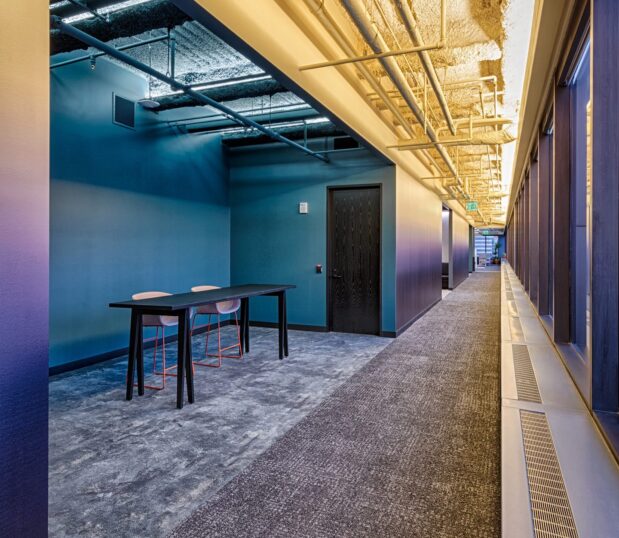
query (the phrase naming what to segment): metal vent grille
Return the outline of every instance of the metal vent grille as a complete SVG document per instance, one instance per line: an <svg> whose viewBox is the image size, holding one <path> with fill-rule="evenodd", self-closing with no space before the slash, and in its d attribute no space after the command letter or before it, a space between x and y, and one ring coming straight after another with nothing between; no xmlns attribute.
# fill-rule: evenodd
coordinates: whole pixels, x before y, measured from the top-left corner
<svg viewBox="0 0 619 538"><path fill-rule="evenodd" d="M135 102L115 94L113 96L113 121L115 124L134 129L135 127Z"/></svg>
<svg viewBox="0 0 619 538"><path fill-rule="evenodd" d="M554 538L558 537L579 538L566 490L547 420L544 413L521 410L520 417L523 436L529 491L533 520L533 525L536 538Z"/></svg>
<svg viewBox="0 0 619 538"><path fill-rule="evenodd" d="M542 403L536 378L532 365L530 355L527 346L523 345L512 345L513 355L513 359L518 399L538 403Z"/></svg>

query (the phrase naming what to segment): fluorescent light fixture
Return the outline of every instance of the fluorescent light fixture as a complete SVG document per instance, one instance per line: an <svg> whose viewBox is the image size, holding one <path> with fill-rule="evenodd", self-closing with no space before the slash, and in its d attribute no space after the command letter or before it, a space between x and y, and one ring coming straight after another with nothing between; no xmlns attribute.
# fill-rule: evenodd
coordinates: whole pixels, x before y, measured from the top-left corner
<svg viewBox="0 0 619 538"><path fill-rule="evenodd" d="M230 80L218 82L208 83L195 86L191 86L193 90L198 91L236 85L272 79L271 75L258 75L253 77L249 77L243 80Z"/></svg>
<svg viewBox="0 0 619 538"><path fill-rule="evenodd" d="M273 79L270 75L263 74L265 75L258 75L241 80L237 79L218 81L210 83L199 84L194 86L189 86L195 91L200 91L217 88L244 84L264 80ZM165 97L177 95L184 93L181 89L175 91L171 91L167 93L156 95L159 97Z"/></svg>
<svg viewBox="0 0 619 538"><path fill-rule="evenodd" d="M302 120L289 122L285 122L267 125L265 126L273 130L290 127L300 127L306 125L313 125L326 123L330 123L329 119L325 117L317 117L319 118L314 118L303 121ZM251 127L232 127L199 133L200 134L231 134L252 131L257 129Z"/></svg>

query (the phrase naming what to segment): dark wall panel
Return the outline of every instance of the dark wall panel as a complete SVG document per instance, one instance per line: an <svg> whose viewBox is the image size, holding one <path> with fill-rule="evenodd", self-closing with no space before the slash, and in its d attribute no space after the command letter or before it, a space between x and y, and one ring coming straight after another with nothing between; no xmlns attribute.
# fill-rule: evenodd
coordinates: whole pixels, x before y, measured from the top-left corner
<svg viewBox="0 0 619 538"><path fill-rule="evenodd" d="M528 176L525 180L523 195L523 211L524 239L523 244L524 248L523 257L523 276L522 280L524 285L525 291L529 292L530 259L530 227L531 223L530 218L530 181Z"/></svg>
<svg viewBox="0 0 619 538"><path fill-rule="evenodd" d="M619 125L617 121L619 106L617 99L619 92L619 66L617 60L617 51L619 47L619 35L616 28L619 17L619 3L615 0L594 0L592 12L593 113L592 152L593 250L592 259L592 404L595 409L616 412L619 408L619 328L617 303L619 296L619 218L617 202L619 198L619 184L617 178L619 171Z"/></svg>
<svg viewBox="0 0 619 538"><path fill-rule="evenodd" d="M538 203L538 221L539 253L538 276L538 298L537 305L540 315L545 315L549 313L548 289L549 277L549 236L550 216L550 187L551 183L550 179L552 171L552 137L541 133L539 141L538 174L538 190L539 194Z"/></svg>
<svg viewBox="0 0 619 538"><path fill-rule="evenodd" d="M554 287L553 291L554 303L553 315L554 319L554 342L565 343L570 342L570 188L570 91L568 87L557 87L555 89L554 124L554 170L553 174L554 238L553 252L554 258Z"/></svg>
<svg viewBox="0 0 619 538"><path fill-rule="evenodd" d="M451 287L454 288L463 282L468 276L469 229L469 223L452 210L452 239L451 258L450 271L452 271Z"/></svg>
<svg viewBox="0 0 619 538"><path fill-rule="evenodd" d="M538 228L539 220L538 213L539 191L539 168L537 160L532 159L531 164L529 184L529 193L530 207L529 216L530 220L529 233L529 293L531 301L536 304L538 299L539 265L539 232Z"/></svg>
<svg viewBox="0 0 619 538"><path fill-rule="evenodd" d="M397 169L396 178L396 299L397 311L396 315L398 331L406 326L441 298L441 247L442 205L439 198L399 169ZM464 260L466 273L468 274L468 246Z"/></svg>
<svg viewBox="0 0 619 538"><path fill-rule="evenodd" d="M11 75L3 78L0 112L3 134L0 151L0 310L0 536L37 538L47 536L47 524L48 312L49 158L49 76L48 39L49 9L44 3L32 0L3 4L3 16L8 22L0 33L0 70Z"/></svg>

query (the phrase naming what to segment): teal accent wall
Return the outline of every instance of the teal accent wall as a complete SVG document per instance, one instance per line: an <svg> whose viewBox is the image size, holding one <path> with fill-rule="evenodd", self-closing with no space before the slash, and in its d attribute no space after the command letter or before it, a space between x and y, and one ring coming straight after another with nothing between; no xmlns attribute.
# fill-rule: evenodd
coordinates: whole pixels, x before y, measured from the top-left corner
<svg viewBox="0 0 619 538"><path fill-rule="evenodd" d="M326 287L328 271L327 262L327 187L333 186L381 183L383 200L382 213L382 331L395 331L395 167L387 164L365 151L354 151L331 155L331 163L327 164L279 145L257 148L234 149L230 154L230 195L232 215L231 236L232 283L292 283L298 287L288 294L288 323L325 327L327 323L327 306ZM277 313L276 301L271 298L255 298L251 304L251 318L255 321L275 322ZM309 202L309 214L298 213L298 202ZM315 264L323 264L323 274L316 274Z"/></svg>
<svg viewBox="0 0 619 538"><path fill-rule="evenodd" d="M130 99L139 99L148 93L145 79L109 61L99 58L95 71L91 70L87 62L53 70L51 77L51 240L50 249L50 367L119 349L128 346L128 312L108 309L108 302L129 298L132 293L150 290L182 292L197 284L228 285L230 276L230 215L227 159L218 137L192 136L177 133L157 116L136 107L136 129L132 130L112 123L112 92Z"/></svg>

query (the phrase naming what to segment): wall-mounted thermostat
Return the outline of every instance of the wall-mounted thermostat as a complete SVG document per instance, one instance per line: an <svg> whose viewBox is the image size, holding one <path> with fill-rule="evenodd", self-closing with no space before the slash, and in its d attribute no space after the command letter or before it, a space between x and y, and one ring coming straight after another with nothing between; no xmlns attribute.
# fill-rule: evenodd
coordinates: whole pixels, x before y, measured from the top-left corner
<svg viewBox="0 0 619 538"><path fill-rule="evenodd" d="M300 214L307 214L309 209L308 207L308 203L306 202L301 202L300 201L298 210Z"/></svg>

